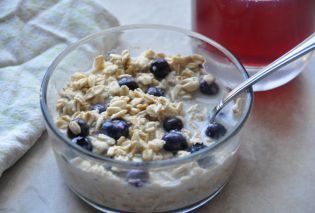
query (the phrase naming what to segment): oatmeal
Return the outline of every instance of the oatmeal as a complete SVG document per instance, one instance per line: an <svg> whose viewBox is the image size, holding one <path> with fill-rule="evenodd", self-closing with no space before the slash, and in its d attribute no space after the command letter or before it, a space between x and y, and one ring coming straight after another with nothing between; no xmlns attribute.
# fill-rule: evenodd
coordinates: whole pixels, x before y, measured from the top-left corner
<svg viewBox="0 0 315 213"><path fill-rule="evenodd" d="M220 88L213 75L206 73L203 66L205 59L199 55L183 56L179 55L173 56L167 56L161 53L158 54L151 50L146 51L136 58L131 58L128 51L124 50L121 54L110 54L109 60L105 61L103 55L95 58L94 67L91 71L84 73L74 73L68 83L60 93L60 98L57 103L57 109L59 116L56 121L57 127L63 130L73 142L86 149L95 153L121 160L136 161L143 161L160 160L183 156L192 152L197 147L207 147L213 140L225 135L226 129L221 123L207 124L207 107L199 103L192 104L196 96L205 95L211 98L219 93ZM210 126L203 132L201 126Z"/></svg>
<svg viewBox="0 0 315 213"><path fill-rule="evenodd" d="M240 116L242 103L241 98L225 109L225 119L209 123L207 112L223 96L226 91L212 74L207 73L204 68L205 59L201 55L180 56L169 56L149 50L134 58L130 57L129 51L125 50L120 54L109 54L109 60L105 61L104 56L96 56L93 67L89 72L73 74L61 93L55 110L59 113L56 119L56 126L68 136L73 143L90 152L122 161L147 162L182 157L195 153L211 145L226 134L235 123L234 116ZM178 165L166 166L159 168L135 168L113 165L90 160L78 154L72 150L65 154L56 150L59 164L70 188L81 196L93 201L98 205L108 207L118 211L139 212L159 212L177 209L194 204L210 196L224 185L232 172L236 161L236 153L239 143L238 139L230 139L229 143L192 161L186 161Z"/></svg>

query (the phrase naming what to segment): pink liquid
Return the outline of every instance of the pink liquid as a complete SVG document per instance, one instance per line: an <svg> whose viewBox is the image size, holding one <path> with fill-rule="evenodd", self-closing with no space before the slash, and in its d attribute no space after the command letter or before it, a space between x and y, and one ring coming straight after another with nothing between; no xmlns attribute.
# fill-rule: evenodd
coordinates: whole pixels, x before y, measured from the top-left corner
<svg viewBox="0 0 315 213"><path fill-rule="evenodd" d="M238 57L243 64L251 66L263 66L273 61L299 43L315 31L315 0L195 0L194 30L218 42L227 48Z"/></svg>

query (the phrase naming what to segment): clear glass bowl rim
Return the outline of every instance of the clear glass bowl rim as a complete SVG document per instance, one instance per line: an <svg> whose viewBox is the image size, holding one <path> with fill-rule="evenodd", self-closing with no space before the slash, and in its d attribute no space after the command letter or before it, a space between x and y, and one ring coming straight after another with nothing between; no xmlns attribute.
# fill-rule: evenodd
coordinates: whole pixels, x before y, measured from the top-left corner
<svg viewBox="0 0 315 213"><path fill-rule="evenodd" d="M131 25L125 25L109 28L94 34L89 35L70 45L61 52L54 60L48 68L43 78L40 91L40 104L42 113L46 123L50 129L58 139L65 143L66 145L75 150L84 156L102 163L106 163L115 166L130 168L149 168L166 167L180 164L197 159L208 154L224 144L231 138L239 132L249 117L253 103L253 90L251 86L247 91L247 100L245 104L245 109L246 113L240 118L240 122L227 134L211 146L192 154L182 157L163 160L144 162L135 162L118 160L92 153L74 144L55 126L53 118L49 113L46 101L46 97L47 89L50 78L59 62L63 60L63 58L76 48L96 38L101 37L109 33L126 31L129 30L162 30L171 31L184 34L187 36L195 38L207 43L216 48L231 60L241 73L245 80L249 77L248 73L239 61L231 52L221 45L213 40L195 32L177 27L164 25L152 24L133 24Z"/></svg>

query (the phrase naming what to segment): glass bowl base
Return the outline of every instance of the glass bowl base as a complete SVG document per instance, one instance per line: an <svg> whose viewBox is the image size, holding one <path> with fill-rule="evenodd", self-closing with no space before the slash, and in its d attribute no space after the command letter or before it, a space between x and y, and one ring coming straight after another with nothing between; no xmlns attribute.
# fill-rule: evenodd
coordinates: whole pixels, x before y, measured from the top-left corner
<svg viewBox="0 0 315 213"><path fill-rule="evenodd" d="M187 213L197 209L211 201L212 199L220 193L226 184L226 183L221 186L213 193L204 199L193 204L182 208L169 211L166 212L173 213ZM98 210L105 213L133 213L131 212L122 212L124 211L114 209L98 204L83 196L73 189L69 187L71 191L75 194L81 199L88 204Z"/></svg>

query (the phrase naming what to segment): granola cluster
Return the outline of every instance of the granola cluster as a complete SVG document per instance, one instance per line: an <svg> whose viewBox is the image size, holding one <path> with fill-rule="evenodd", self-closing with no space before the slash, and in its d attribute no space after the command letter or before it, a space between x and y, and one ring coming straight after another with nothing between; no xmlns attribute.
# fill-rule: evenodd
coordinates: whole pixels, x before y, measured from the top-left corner
<svg viewBox="0 0 315 213"><path fill-rule="evenodd" d="M128 51L124 50L121 54L110 54L108 62L102 55L95 58L93 69L86 73L76 73L72 75L70 80L60 93L60 98L57 102L56 107L59 115L56 119L56 126L69 134L84 136L85 141L81 138L77 139L77 144L91 143L93 152L120 160L141 161L161 160L189 154L188 150L180 150L176 152L172 152L162 149L166 141L162 139L165 132L163 128L163 121L169 117L176 117L184 122L184 127L178 131L186 138L188 148L198 143L202 143L201 133L196 122L205 120L206 114L205 109L200 109L197 104L184 108L185 100L193 100L195 91L199 90L201 80L209 84L215 81L215 77L203 71L204 58L199 55L184 56L178 55L171 57L150 50L146 51L136 58L131 58ZM109 120L119 120L125 122L128 126L128 133L123 129L124 135L116 139L102 131L102 125ZM164 59L169 65L171 70L165 78L159 80L150 70L150 66L155 59ZM146 92L151 86L165 92L164 96L151 95ZM125 85L120 85L119 81L123 79L134 79L136 87ZM102 104L106 106L103 110L94 110L96 104Z"/></svg>

